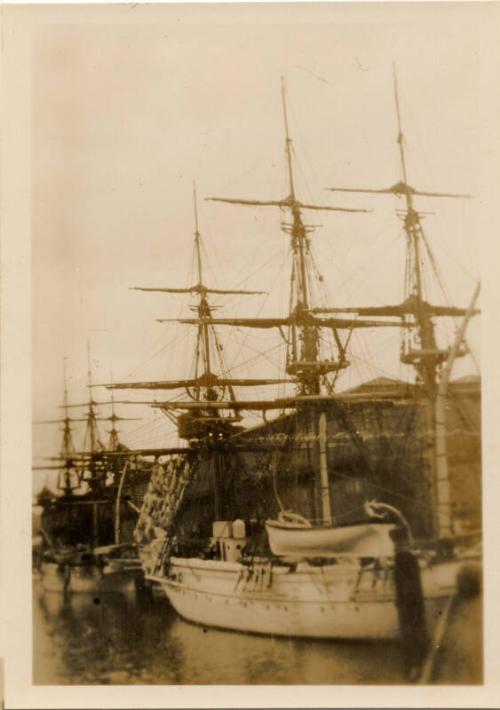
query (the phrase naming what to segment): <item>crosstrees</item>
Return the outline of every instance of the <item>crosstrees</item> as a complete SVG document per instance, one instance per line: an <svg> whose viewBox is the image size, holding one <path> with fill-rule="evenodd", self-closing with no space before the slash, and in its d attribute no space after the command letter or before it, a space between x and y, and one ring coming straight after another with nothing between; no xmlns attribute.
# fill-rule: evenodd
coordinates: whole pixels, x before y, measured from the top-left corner
<svg viewBox="0 0 500 710"><path fill-rule="evenodd" d="M405 199L405 210L402 216L407 245L405 284L405 300L400 304L377 307L359 307L324 309L314 309L315 313L354 313L364 316L399 316L406 329L403 334L401 361L414 367L420 380L431 397L435 394L439 369L448 356L448 349L440 349L436 342L435 328L432 319L436 316L465 316L467 309L450 306L429 305L424 296L421 252L422 244L433 258L422 226L421 213L415 208L413 196L422 196L436 198L470 198L469 194L460 194L419 190L409 184L400 106L397 76L394 68L393 83L398 133L396 140L398 148L402 180L389 187L380 189L368 188L329 187L328 190L335 192L374 194L392 194ZM457 352L457 356L466 355L467 347L463 347ZM474 309L473 314L479 313L479 309Z"/></svg>
<svg viewBox="0 0 500 710"><path fill-rule="evenodd" d="M347 366L346 353L336 329L351 329L357 327L377 327L380 323L363 323L353 318L347 321L340 319L317 319L310 315L311 301L310 282L313 276L307 258L310 254L310 242L309 237L312 227L304 224L302 217L302 210L310 210L340 212L367 212L367 210L311 204L300 201L296 196L292 153L293 143L289 131L285 83L282 77L282 98L285 138L285 149L288 185L288 196L278 200L239 199L220 197L208 197L211 201L248 206L269 206L289 210L291 214L291 224L282 224L282 230L290 236L292 259L290 282L290 293L289 314L287 318L215 319L216 324L260 328L286 327L288 331L287 344L287 374L296 376L301 394L316 394L320 393L321 379L327 372L335 372ZM319 330L322 326L332 329L338 352L338 359L320 362L319 345ZM182 322L196 324L193 319L183 319Z"/></svg>
<svg viewBox="0 0 500 710"><path fill-rule="evenodd" d="M238 402L233 387L254 387L272 385L293 381L282 378L232 378L223 372L219 375L214 372L214 359L221 359L222 348L219 342L214 326L218 323L218 319L213 318L213 309L208 300L209 294L228 295L258 295L266 292L252 290L211 288L204 283L203 263L201 251L201 235L199 228L196 186L193 186L194 230L194 243L197 283L188 288L166 287L155 288L147 287L134 287L134 290L169 293L193 293L199 298L194 309L197 317L191 320L197 327L197 333L195 349L195 377L170 380L159 380L147 382L113 383L104 385L112 390L125 389L166 390L185 389L195 407L205 413L199 420L211 425L221 419L217 413L217 402L225 398L234 403ZM223 416L224 422L240 421L235 406L233 416ZM162 408L164 412L183 408L175 406ZM224 369L224 364L221 360L220 366ZM183 323L183 319L174 319Z"/></svg>
<svg viewBox="0 0 500 710"><path fill-rule="evenodd" d="M280 318L211 318L206 321L215 325L224 325L266 329L270 328L288 326L313 326L317 328L342 329L350 330L358 328L373 328L394 326L400 328L402 323L395 321L389 321L336 318L316 318L305 310L301 312L295 311L291 316ZM171 319L158 319L159 322L179 322L185 324L198 325L203 319L187 318L175 318ZM315 309L316 312L325 312L321 309Z"/></svg>

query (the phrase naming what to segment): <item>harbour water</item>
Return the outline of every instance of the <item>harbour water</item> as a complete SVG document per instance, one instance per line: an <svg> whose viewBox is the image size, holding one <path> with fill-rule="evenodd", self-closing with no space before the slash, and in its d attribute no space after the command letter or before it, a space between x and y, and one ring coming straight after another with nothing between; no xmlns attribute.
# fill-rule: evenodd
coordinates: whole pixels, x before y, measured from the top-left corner
<svg viewBox="0 0 500 710"><path fill-rule="evenodd" d="M91 684L390 684L403 682L401 654L397 643L370 644L266 637L205 628L191 624L179 618L164 598L159 595L151 599L114 595L98 598L85 594L78 594L65 598L62 594L43 592L35 579L33 595L33 683L42 685Z"/></svg>

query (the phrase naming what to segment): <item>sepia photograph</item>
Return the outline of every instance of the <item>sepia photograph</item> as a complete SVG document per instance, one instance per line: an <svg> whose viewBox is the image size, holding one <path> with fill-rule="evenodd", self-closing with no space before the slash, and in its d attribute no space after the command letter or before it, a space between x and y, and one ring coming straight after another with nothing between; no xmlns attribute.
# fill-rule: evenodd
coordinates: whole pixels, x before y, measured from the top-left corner
<svg viewBox="0 0 500 710"><path fill-rule="evenodd" d="M31 436L31 678L32 686L482 686L484 682L481 280L484 260L481 214L485 185L481 99L483 88L480 32L455 3L442 3L431 22L425 3L363 6L357 3L279 4L164 4L154 6L38 6L29 39L30 242Z"/></svg>

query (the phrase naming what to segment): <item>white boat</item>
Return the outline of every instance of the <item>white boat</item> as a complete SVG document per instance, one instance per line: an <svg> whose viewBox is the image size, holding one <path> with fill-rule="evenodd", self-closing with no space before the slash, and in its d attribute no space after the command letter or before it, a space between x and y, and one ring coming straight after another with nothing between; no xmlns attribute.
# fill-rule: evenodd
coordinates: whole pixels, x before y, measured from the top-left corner
<svg viewBox="0 0 500 710"><path fill-rule="evenodd" d="M186 559L171 557L166 576L153 575L146 577L161 586L173 607L183 618L199 624L246 632L285 636L366 640L394 640L399 637L400 629L392 564L379 565L375 562L365 567L359 562L341 560L336 564L313 565L305 561L293 566L261 560L250 567L241 563L215 560ZM456 575L462 563L455 561L426 566L422 572L427 627L431 630L456 586Z"/></svg>
<svg viewBox="0 0 500 710"><path fill-rule="evenodd" d="M396 526L390 523L380 522L366 522L336 526L321 526L285 524L279 520L268 520L265 524L271 551L276 556L301 559L311 557L334 558L339 556L372 557L386 557L394 555L394 542L391 536Z"/></svg>

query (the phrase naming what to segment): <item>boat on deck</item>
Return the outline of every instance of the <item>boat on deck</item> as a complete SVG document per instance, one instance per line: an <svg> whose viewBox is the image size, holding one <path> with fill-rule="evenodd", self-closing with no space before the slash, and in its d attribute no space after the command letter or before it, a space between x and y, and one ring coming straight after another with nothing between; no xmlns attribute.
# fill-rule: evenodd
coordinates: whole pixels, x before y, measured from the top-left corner
<svg viewBox="0 0 500 710"><path fill-rule="evenodd" d="M393 524L381 521L351 523L340 525L330 525L318 526L296 514L281 513L276 520L267 520L265 525L271 551L276 557L297 558L319 557L328 558L335 558L339 556L372 557L388 557L394 555L394 541L391 535L397 527Z"/></svg>

